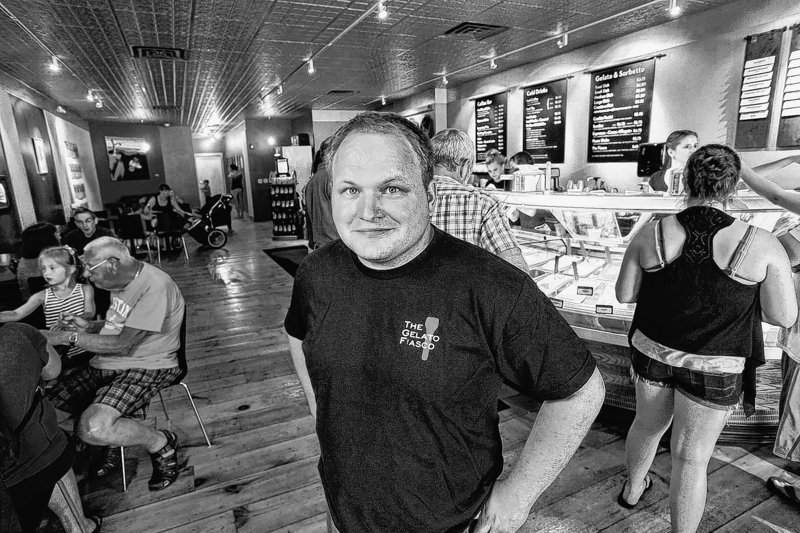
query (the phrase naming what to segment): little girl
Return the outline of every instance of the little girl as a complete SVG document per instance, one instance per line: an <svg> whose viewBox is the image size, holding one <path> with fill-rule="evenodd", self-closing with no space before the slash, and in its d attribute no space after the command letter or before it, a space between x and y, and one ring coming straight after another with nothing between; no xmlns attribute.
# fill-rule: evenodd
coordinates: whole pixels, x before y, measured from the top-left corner
<svg viewBox="0 0 800 533"><path fill-rule="evenodd" d="M94 319L95 310L93 289L89 284L77 283L78 261L74 250L66 246L45 248L38 256L38 266L47 285L47 288L31 296L26 303L15 310L0 312L0 323L21 321L42 305L45 316L46 327L50 329L57 324L61 315L67 313L80 316L89 320ZM82 349L73 346L66 354L69 359L85 352Z"/></svg>

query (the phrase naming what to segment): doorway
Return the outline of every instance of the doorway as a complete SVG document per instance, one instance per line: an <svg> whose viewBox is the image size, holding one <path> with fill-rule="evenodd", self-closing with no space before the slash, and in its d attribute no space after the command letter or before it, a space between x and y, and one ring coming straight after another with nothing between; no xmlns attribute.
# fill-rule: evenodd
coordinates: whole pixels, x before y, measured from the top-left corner
<svg viewBox="0 0 800 533"><path fill-rule="evenodd" d="M226 188L222 153L205 153L201 154L195 154L195 162L198 181L198 194L201 206L205 203L205 197L203 193L199 188L204 180L208 180L212 196L226 193Z"/></svg>

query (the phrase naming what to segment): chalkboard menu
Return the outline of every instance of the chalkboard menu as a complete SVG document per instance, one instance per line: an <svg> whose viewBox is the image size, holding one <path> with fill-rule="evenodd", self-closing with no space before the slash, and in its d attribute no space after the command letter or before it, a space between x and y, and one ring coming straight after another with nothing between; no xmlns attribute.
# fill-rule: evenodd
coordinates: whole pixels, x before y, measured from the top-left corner
<svg viewBox="0 0 800 533"><path fill-rule="evenodd" d="M776 81L783 30L780 29L748 37L746 46L735 141L735 147L739 149L760 149L766 147L770 120L772 95Z"/></svg>
<svg viewBox="0 0 800 533"><path fill-rule="evenodd" d="M648 141L655 67L655 58L649 59L592 72L590 119L590 130L588 152L588 162L637 162L639 143Z"/></svg>
<svg viewBox="0 0 800 533"><path fill-rule="evenodd" d="M563 79L547 83L524 88L523 150L531 154L535 162L564 163L566 101L568 80Z"/></svg>
<svg viewBox="0 0 800 533"><path fill-rule="evenodd" d="M781 115L779 126L777 143L777 147L800 147L800 25L794 25L792 29L792 34L789 55L789 60L786 74Z"/></svg>
<svg viewBox="0 0 800 533"><path fill-rule="evenodd" d="M484 161L487 152L491 149L497 149L506 156L507 137L506 128L507 106L507 94L504 92L497 94L480 98L475 100L476 130L476 150L477 161Z"/></svg>

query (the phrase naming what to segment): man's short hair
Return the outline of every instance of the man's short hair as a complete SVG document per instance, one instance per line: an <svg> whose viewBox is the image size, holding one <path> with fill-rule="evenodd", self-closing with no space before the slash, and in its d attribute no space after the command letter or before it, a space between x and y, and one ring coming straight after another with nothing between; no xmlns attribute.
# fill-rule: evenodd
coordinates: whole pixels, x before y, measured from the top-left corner
<svg viewBox="0 0 800 533"><path fill-rule="evenodd" d="M433 155L428 137L421 129L412 122L395 113L364 112L356 116L341 127L334 135L326 155L326 167L332 180L333 178L333 161L344 140L349 136L355 134L372 134L393 136L405 142L413 155L419 169L424 187L427 188L433 177Z"/></svg>
<svg viewBox="0 0 800 533"><path fill-rule="evenodd" d="M78 207L73 211L72 216L73 220L74 218L81 214L90 214L93 219L97 218L95 214L90 210L88 208L82 207Z"/></svg>
<svg viewBox="0 0 800 533"><path fill-rule="evenodd" d="M163 183L158 186L158 190L161 191L167 191L171 190L171 187L165 183Z"/></svg>
<svg viewBox="0 0 800 533"><path fill-rule="evenodd" d="M468 162L471 166L475 160L475 152L473 144L471 140L467 134L460 130L451 128L442 130L435 135L431 140L431 144L433 155L434 165L443 167L450 171L457 171L464 162Z"/></svg>

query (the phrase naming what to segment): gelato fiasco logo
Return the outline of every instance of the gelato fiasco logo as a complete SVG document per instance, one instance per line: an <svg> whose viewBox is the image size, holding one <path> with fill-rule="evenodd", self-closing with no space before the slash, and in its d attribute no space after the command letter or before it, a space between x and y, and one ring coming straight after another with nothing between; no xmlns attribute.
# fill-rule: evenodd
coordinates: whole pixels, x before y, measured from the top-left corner
<svg viewBox="0 0 800 533"><path fill-rule="evenodd" d="M435 317L427 317L424 324L407 321L404 322L404 328L401 333L399 344L418 348L422 348L421 360L426 361L431 351L435 349L436 344L441 338L435 334L439 326L439 319Z"/></svg>

